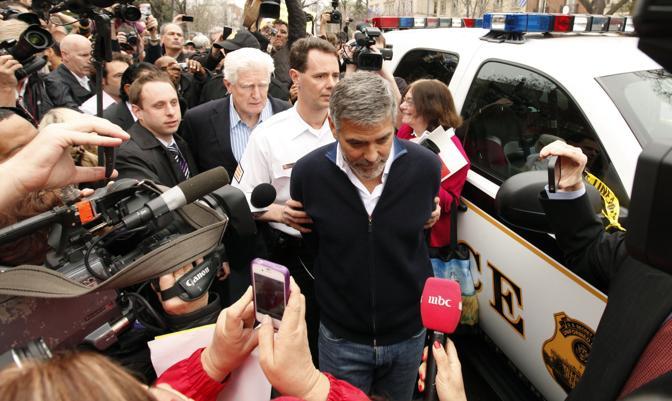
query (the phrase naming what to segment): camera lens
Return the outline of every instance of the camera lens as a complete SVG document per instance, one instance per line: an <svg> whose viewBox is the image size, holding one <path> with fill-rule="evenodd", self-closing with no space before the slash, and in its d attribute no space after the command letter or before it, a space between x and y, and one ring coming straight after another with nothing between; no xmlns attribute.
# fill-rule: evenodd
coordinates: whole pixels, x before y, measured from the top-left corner
<svg viewBox="0 0 672 401"><path fill-rule="evenodd" d="M125 8L124 15L124 19L128 21L137 21L141 19L142 15L142 14L139 8L135 6L129 5Z"/></svg>
<svg viewBox="0 0 672 401"><path fill-rule="evenodd" d="M47 37L40 32L38 31L31 31L26 34L25 38L28 43L34 47L38 48L42 48L46 46L48 42L49 42Z"/></svg>

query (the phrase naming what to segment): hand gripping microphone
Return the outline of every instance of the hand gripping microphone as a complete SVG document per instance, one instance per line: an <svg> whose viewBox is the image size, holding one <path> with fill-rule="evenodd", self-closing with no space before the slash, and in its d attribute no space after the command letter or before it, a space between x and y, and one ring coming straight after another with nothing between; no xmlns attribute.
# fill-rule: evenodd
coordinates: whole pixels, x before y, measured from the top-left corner
<svg viewBox="0 0 672 401"><path fill-rule="evenodd" d="M460 321L462 307L461 288L457 281L432 277L426 280L421 299L421 314L423 326L427 329L433 332L427 355L427 361L425 379L425 387L424 400L434 400L436 392L435 383L437 370L435 361L432 352L434 342L438 341L445 346L447 334L452 334L455 330Z"/></svg>
<svg viewBox="0 0 672 401"><path fill-rule="evenodd" d="M140 226L169 212L173 211L206 195L229 183L229 178L225 169L220 166L207 171L180 183L148 202L141 208L123 218L122 223L126 228L131 229Z"/></svg>

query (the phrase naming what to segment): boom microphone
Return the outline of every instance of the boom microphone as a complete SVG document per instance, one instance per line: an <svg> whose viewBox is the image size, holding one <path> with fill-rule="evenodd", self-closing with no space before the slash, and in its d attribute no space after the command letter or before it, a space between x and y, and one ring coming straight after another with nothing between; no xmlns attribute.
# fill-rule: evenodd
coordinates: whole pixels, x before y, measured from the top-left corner
<svg viewBox="0 0 672 401"><path fill-rule="evenodd" d="M173 211L202 197L224 186L229 183L229 177L225 169L220 166L207 171L180 183L148 202L140 209L128 215L122 219L122 223L126 228L131 229L142 225L167 213Z"/></svg>
<svg viewBox="0 0 672 401"><path fill-rule="evenodd" d="M438 341L445 346L447 334L452 334L455 330L460 321L462 306L461 289L460 285L457 281L432 277L426 280L421 299L421 314L423 326L427 329L433 331L431 342L427 354L427 361L425 379L425 389L424 400L434 400L436 392L435 384L436 376L436 364L432 352L434 342Z"/></svg>

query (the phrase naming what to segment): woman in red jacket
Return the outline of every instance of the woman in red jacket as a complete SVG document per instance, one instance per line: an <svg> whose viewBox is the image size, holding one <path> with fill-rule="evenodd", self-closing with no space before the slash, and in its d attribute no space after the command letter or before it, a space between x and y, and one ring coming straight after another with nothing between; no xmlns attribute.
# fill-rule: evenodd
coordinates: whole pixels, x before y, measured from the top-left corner
<svg viewBox="0 0 672 401"><path fill-rule="evenodd" d="M419 138L426 132L430 133L439 126L443 127L447 135L452 135L452 141L459 151L468 162L465 166L442 181L439 194L441 211L440 219L433 227L431 231L430 244L431 248L440 248L450 244L450 213L460 195L467 177L470 163L459 139L453 132L462 124L462 119L456 111L453 99L449 89L445 84L438 80L421 79L412 83L409 87L400 106L401 121L402 125L397 134L400 138L413 140L415 138Z"/></svg>

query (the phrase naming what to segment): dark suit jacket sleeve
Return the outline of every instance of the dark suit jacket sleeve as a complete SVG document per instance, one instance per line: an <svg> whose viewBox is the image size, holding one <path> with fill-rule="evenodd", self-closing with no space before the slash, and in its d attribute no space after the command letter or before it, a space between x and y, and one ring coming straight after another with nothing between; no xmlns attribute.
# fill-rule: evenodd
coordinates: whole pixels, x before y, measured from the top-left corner
<svg viewBox="0 0 672 401"><path fill-rule="evenodd" d="M598 288L606 293L610 282L617 272L627 256L623 232L607 233L593 211L589 203L587 194L573 200L550 200L543 191L540 196L540 200L545 211L550 224L555 233L557 242L565 255L568 267Z"/></svg>
<svg viewBox="0 0 672 401"><path fill-rule="evenodd" d="M162 53L161 45L159 44L155 45L149 44L149 45L145 47L145 57L143 61L152 64L159 58L161 57Z"/></svg>
<svg viewBox="0 0 672 401"><path fill-rule="evenodd" d="M302 178L303 174L306 170L305 163L301 158L293 167L290 182L290 198L303 203L304 201L304 193L303 195L304 186ZM305 246L316 251L318 242L317 232L314 229L312 232L302 234Z"/></svg>
<svg viewBox="0 0 672 401"><path fill-rule="evenodd" d="M306 17L299 0L286 0L285 4L286 4L288 12L288 36L287 47L290 48L295 41L306 36Z"/></svg>
<svg viewBox="0 0 672 401"><path fill-rule="evenodd" d="M116 161L116 168L119 173L118 179L129 178L140 180L148 179L158 183L162 181L154 172L143 156L143 152L138 149L129 149L134 144L130 143L127 144L131 146L123 145L119 150Z"/></svg>
<svg viewBox="0 0 672 401"><path fill-rule="evenodd" d="M72 90L68 87L66 83L60 80L60 76L54 76L54 72L46 77L45 82L45 88L48 96L55 107L65 107L79 110L79 105L73 95Z"/></svg>

